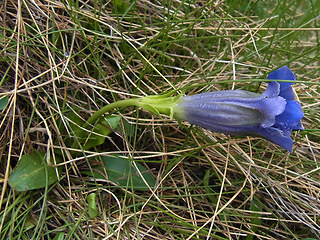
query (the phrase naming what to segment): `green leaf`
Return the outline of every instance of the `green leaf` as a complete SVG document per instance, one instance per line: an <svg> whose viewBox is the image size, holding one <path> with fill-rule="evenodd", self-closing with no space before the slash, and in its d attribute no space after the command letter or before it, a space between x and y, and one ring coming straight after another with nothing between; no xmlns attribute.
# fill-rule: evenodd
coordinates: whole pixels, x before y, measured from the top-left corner
<svg viewBox="0 0 320 240"><path fill-rule="evenodd" d="M94 125L93 129L86 130L81 128L84 124L83 120L75 113L71 112L68 117L70 120L69 124L75 136L67 139L66 140L67 145L73 148L78 148L78 142L73 138L76 137L79 142L82 146L84 150L89 150L89 149L102 144L105 142L105 138L117 127L120 121L120 116L110 116L100 121Z"/></svg>
<svg viewBox="0 0 320 240"><path fill-rule="evenodd" d="M121 187L127 188L127 187L133 190L138 190L145 191L149 190L148 186L147 186L137 170L139 170L141 174L150 188L154 187L156 182L154 176L143 166L139 163L136 162L135 164L138 168L136 169L131 159L129 159L117 156L113 157L102 156L101 158L105 167L98 167L98 171L103 173L103 171L107 173L108 180L117 184ZM101 178L106 179L103 175L97 172L94 172L93 176L97 178ZM86 172L87 174L92 176L91 173Z"/></svg>
<svg viewBox="0 0 320 240"><path fill-rule="evenodd" d="M63 232L58 232L54 238L53 240L63 240L64 238L65 233Z"/></svg>
<svg viewBox="0 0 320 240"><path fill-rule="evenodd" d="M135 133L135 126L123 118L121 122L123 124L118 124L118 125L115 130L121 133L122 133L126 134L124 135L128 137L133 137Z"/></svg>
<svg viewBox="0 0 320 240"><path fill-rule="evenodd" d="M215 195L213 194L215 194L211 187L209 186L210 184L210 180L211 174L209 169L207 169L205 173L205 175L203 179L204 188L206 192L208 198L212 203L216 203L217 201L217 199Z"/></svg>
<svg viewBox="0 0 320 240"><path fill-rule="evenodd" d="M88 204L87 208L88 214L90 218L94 218L98 216L99 214L99 212L97 208L96 201L96 193L91 193L87 196L86 200L87 199Z"/></svg>
<svg viewBox="0 0 320 240"><path fill-rule="evenodd" d="M7 106L8 102L8 97L6 96L0 96L0 110L2 110Z"/></svg>
<svg viewBox="0 0 320 240"><path fill-rule="evenodd" d="M114 8L115 6L115 11L117 11L119 13L123 14L127 11L128 11L130 6L129 4L129 0L113 0Z"/></svg>
<svg viewBox="0 0 320 240"><path fill-rule="evenodd" d="M35 151L35 152L31 154L27 154L23 155L18 163L18 165L13 171L10 177L8 182L11 187L17 191L25 191L42 188L46 186L46 182L49 186L50 185L57 181L57 177L56 168L48 165L46 159L46 154L42 152Z"/></svg>
<svg viewBox="0 0 320 240"><path fill-rule="evenodd" d="M37 223L36 219L34 218L33 217L31 214L28 214L26 217L26 219L23 226L23 229L26 230L26 231L31 229L35 227Z"/></svg>
<svg viewBox="0 0 320 240"><path fill-rule="evenodd" d="M106 118L106 120L100 121L96 124L92 130L88 135L88 136L85 140L83 147L86 151L87 150L93 147L103 144L105 141L106 136L108 136L112 131L112 130L116 128L120 120L120 116L111 116Z"/></svg>
<svg viewBox="0 0 320 240"><path fill-rule="evenodd" d="M250 205L251 217L251 221L252 227L251 225L251 230L253 233L257 233L258 231L258 226L262 225L261 224L261 212L263 211L262 206L262 204L259 198L260 197L254 196L252 200ZM255 239L255 236L252 234L248 234L246 238L246 240L250 240Z"/></svg>

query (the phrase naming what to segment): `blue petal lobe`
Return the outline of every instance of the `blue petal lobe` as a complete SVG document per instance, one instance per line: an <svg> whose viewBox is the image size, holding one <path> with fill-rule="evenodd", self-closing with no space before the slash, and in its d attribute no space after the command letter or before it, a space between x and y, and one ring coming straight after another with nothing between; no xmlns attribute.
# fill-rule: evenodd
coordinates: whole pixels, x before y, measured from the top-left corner
<svg viewBox="0 0 320 240"><path fill-rule="evenodd" d="M267 89L261 94L261 97L269 97L269 98L273 97L277 97L279 95L280 89L280 84L278 82L272 81L274 82L269 82L268 85Z"/></svg>
<svg viewBox="0 0 320 240"><path fill-rule="evenodd" d="M284 66L272 72L268 75L268 79L279 80L296 80L296 78L292 71L286 66ZM291 82L280 82L280 91L282 91L285 89L289 88L293 83Z"/></svg>
<svg viewBox="0 0 320 240"><path fill-rule="evenodd" d="M274 143L280 146L288 151L292 153L293 141L290 136L290 132L292 131L283 131L279 129L272 127L268 128L262 128L258 130L259 134L269 141Z"/></svg>
<svg viewBox="0 0 320 240"><path fill-rule="evenodd" d="M286 107L286 101L284 98L280 97L276 97L274 98L264 98L259 101L260 105L259 109L264 117L261 122L261 126L265 128L268 127L270 127L274 124L276 120L276 116L283 113Z"/></svg>
<svg viewBox="0 0 320 240"><path fill-rule="evenodd" d="M299 121L296 125L292 127L292 130L304 130L304 128L302 126L301 122Z"/></svg>
<svg viewBox="0 0 320 240"><path fill-rule="evenodd" d="M293 127L297 128L301 127L301 125L300 120L303 118L304 114L301 107L300 103L296 101L288 101L285 108L284 112L276 117L276 124L274 125L287 129L293 129Z"/></svg>
<svg viewBox="0 0 320 240"><path fill-rule="evenodd" d="M295 96L292 88L290 87L288 88L287 88L281 91L279 95L280 96L284 98L289 101L294 100Z"/></svg>

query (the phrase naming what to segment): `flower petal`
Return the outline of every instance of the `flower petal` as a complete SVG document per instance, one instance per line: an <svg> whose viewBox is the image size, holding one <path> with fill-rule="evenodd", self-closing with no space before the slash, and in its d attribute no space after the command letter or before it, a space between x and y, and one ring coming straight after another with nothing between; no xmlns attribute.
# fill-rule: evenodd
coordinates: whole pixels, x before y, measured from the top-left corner
<svg viewBox="0 0 320 240"><path fill-rule="evenodd" d="M294 100L295 98L294 92L292 88L290 87L285 89L281 91L280 90L279 96L283 97L284 98L288 101Z"/></svg>
<svg viewBox="0 0 320 240"><path fill-rule="evenodd" d="M214 124L222 124L230 126L240 126L261 124L262 127L271 127L275 122L275 117L283 112L285 108L286 102L284 98L278 96L279 92L279 84L276 82L272 82L264 93L260 95L246 91L240 90L230 90L215 92L210 92L198 94L181 98L181 102L177 105L180 110L174 112L185 112L185 115L180 117L192 123L194 118L203 119L209 119Z"/></svg>
<svg viewBox="0 0 320 240"><path fill-rule="evenodd" d="M301 123L300 120L297 124L292 127L292 130L304 130L304 128L303 128Z"/></svg>
<svg viewBox="0 0 320 240"><path fill-rule="evenodd" d="M263 137L271 142L276 144L280 146L288 151L292 153L293 141L291 137L290 136L291 131L284 131L274 127L271 127L267 128L262 128L258 129L259 134Z"/></svg>
<svg viewBox="0 0 320 240"><path fill-rule="evenodd" d="M190 102L194 103L195 101L204 102L221 102L228 101L231 99L248 99L255 98L260 96L260 94L242 90L226 90L222 91L218 91L202 93L193 95L185 96L183 97L183 101L186 102Z"/></svg>
<svg viewBox="0 0 320 240"><path fill-rule="evenodd" d="M303 118L304 114L301 107L300 103L296 101L288 101L285 108L284 112L276 117L276 122L275 126L285 129L291 129L296 128L301 129L302 127L300 121Z"/></svg>
<svg viewBox="0 0 320 240"><path fill-rule="evenodd" d="M233 104L229 104L219 102L205 103L199 103L195 103L189 104L182 103L180 107L186 110L185 120L189 121L191 123L198 124L194 121L200 122L201 121L207 121L214 126L222 124L228 126L237 126L237 127L245 125L257 125L261 120L261 113L257 109L244 107L237 105Z"/></svg>
<svg viewBox="0 0 320 240"><path fill-rule="evenodd" d="M269 82L268 85L267 89L261 94L261 97L269 97L269 98L273 97L277 97L279 95L280 91L280 84L278 82L272 81L274 82Z"/></svg>
<svg viewBox="0 0 320 240"><path fill-rule="evenodd" d="M282 114L286 107L286 101L284 98L280 97L276 97L274 98L263 98L260 102L260 106L259 108L261 112L264 117L261 121L261 126L265 128L268 127L270 127L275 124L276 120L276 116Z"/></svg>
<svg viewBox="0 0 320 240"><path fill-rule="evenodd" d="M268 79L279 80L296 80L296 78L292 71L286 66L284 66L272 72L268 75ZM280 84L280 91L284 90L285 89L290 87L293 83L294 82L279 82Z"/></svg>

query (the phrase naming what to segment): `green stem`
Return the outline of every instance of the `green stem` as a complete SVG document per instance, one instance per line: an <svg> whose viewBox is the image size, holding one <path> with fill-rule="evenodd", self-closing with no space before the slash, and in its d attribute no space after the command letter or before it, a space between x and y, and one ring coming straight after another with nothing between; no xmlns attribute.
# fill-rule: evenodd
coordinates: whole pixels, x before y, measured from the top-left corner
<svg viewBox="0 0 320 240"><path fill-rule="evenodd" d="M96 123L102 115L106 113L111 111L116 108L122 108L130 106L135 106L140 107L157 115L164 114L173 118L173 110L179 99L180 99L181 95L176 95L178 96L171 97L171 92L170 94L158 95L153 95L147 96L140 98L135 98L117 101L107 105L103 107L94 113L87 121L84 127L86 128L90 125Z"/></svg>
<svg viewBox="0 0 320 240"><path fill-rule="evenodd" d="M134 98L132 99L120 100L109 104L103 107L97 111L87 120L87 124L93 124L104 114L116 108L121 108L131 106L137 106L140 100L139 98Z"/></svg>

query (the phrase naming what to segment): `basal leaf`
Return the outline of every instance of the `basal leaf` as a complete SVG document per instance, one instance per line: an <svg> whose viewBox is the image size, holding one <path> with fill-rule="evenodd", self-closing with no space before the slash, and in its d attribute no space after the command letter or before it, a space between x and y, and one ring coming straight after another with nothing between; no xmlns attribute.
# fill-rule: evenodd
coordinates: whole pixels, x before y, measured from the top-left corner
<svg viewBox="0 0 320 240"><path fill-rule="evenodd" d="M8 102L8 97L4 96L0 96L0 110L2 110L7 106Z"/></svg>
<svg viewBox="0 0 320 240"><path fill-rule="evenodd" d="M251 202L250 206L251 216L251 221L252 227L251 225L251 230L253 233L257 233L259 229L258 228L261 224L261 212L263 212L262 205L260 200L259 197L255 196L254 197ZM255 236L252 234L248 234L245 240L250 240L255 239Z"/></svg>
<svg viewBox="0 0 320 240"><path fill-rule="evenodd" d="M121 124L118 124L118 126L116 128L117 131L125 134L125 136L129 137L133 137L135 133L135 126L127 121L128 120L122 119Z"/></svg>
<svg viewBox="0 0 320 240"><path fill-rule="evenodd" d="M86 130L80 127L84 125L84 122L78 115L73 112L71 112L68 117L70 120L69 124L75 136L74 137L66 139L67 145L77 149L78 143L74 138L76 137L79 142L82 146L84 150L89 150L89 149L102 144L105 142L105 138L112 132L112 130L116 128L120 120L120 116L113 116L107 117L94 125L93 129L88 129Z"/></svg>
<svg viewBox="0 0 320 240"><path fill-rule="evenodd" d="M90 218L94 218L98 216L99 214L99 213L96 202L96 193L90 193L87 197L87 203L88 201L87 210L88 214Z"/></svg>
<svg viewBox="0 0 320 240"><path fill-rule="evenodd" d="M115 7L114 11L120 13L118 14L123 14L127 11L128 11L130 6L129 4L129 0L113 0L114 7Z"/></svg>
<svg viewBox="0 0 320 240"><path fill-rule="evenodd" d="M106 120L99 121L94 127L92 131L89 133L87 138L84 143L83 147L86 151L87 150L93 147L103 144L105 141L106 136L108 136L112 131L112 130L116 128L120 120L120 116L111 116L106 118Z"/></svg>
<svg viewBox="0 0 320 240"><path fill-rule="evenodd" d="M99 172L106 172L108 180L112 181L122 187L127 188L127 187L134 190L140 190L144 191L149 190L148 186L146 185L133 163L133 160L117 156L113 157L101 156L104 166L104 170L102 167L98 168ZM148 185L152 188L155 186L155 179L153 175L143 166L139 163L136 162L135 164ZM105 178L99 173L94 171L94 177L99 178ZM92 174L87 172L87 174L92 175Z"/></svg>
<svg viewBox="0 0 320 240"><path fill-rule="evenodd" d="M65 233L63 232L58 232L54 238L53 240L64 240Z"/></svg>
<svg viewBox="0 0 320 240"><path fill-rule="evenodd" d="M35 152L31 154L27 154L23 155L18 163L18 165L13 171L9 179L9 185L14 189L18 191L24 191L42 188L46 186L46 181L48 185L50 185L57 181L57 176L56 169L53 167L48 165L46 159L46 154L42 152L35 151Z"/></svg>

